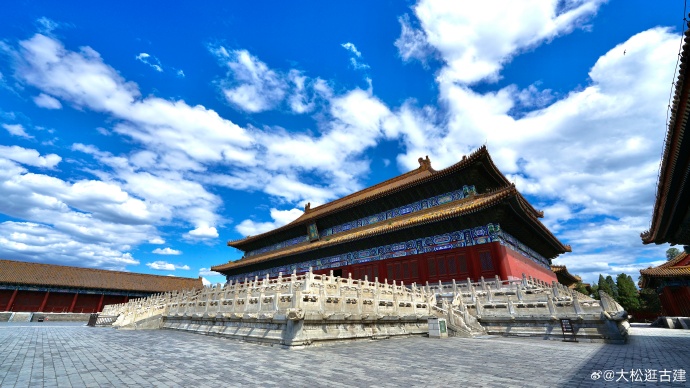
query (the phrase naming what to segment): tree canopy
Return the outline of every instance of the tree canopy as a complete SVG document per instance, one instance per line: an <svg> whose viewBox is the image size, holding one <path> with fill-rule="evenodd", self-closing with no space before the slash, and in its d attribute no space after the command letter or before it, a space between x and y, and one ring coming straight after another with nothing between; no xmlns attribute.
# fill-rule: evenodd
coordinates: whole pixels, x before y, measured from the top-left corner
<svg viewBox="0 0 690 388"><path fill-rule="evenodd" d="M678 249L674 247L667 249L666 254L667 261L669 261L671 260L681 253L682 252Z"/></svg>

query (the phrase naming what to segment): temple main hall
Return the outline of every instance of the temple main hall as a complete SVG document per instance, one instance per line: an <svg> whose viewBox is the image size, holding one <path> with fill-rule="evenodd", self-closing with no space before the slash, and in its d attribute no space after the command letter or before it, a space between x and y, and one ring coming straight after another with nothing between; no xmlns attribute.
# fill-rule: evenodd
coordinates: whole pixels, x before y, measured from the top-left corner
<svg viewBox="0 0 690 388"><path fill-rule="evenodd" d="M538 220L544 216L527 201L496 167L484 146L455 164L440 170L434 170L428 157L419 159L419 168L313 209L307 204L304 214L289 224L262 234L228 242L228 246L244 251L242 259L211 267L215 271L222 273L231 281L307 272L311 268L316 274L332 272L337 276L403 283L447 282L454 279L478 281L482 278L516 279L525 276L550 283L558 280L551 268L552 259L572 249L561 242Z"/></svg>

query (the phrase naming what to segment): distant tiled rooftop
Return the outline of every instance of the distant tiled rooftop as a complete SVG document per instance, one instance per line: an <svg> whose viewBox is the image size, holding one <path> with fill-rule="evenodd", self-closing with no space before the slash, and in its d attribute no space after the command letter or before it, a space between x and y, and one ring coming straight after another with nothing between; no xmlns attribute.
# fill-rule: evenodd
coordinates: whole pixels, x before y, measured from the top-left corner
<svg viewBox="0 0 690 388"><path fill-rule="evenodd" d="M656 267L651 267L646 269L640 270L641 275L653 277L690 277L690 258L687 252L682 252L673 259Z"/></svg>
<svg viewBox="0 0 690 388"><path fill-rule="evenodd" d="M75 288L119 290L127 291L160 292L203 287L201 278L188 278L154 275L76 267L5 260L0 260L0 283L20 285L28 285Z"/></svg>

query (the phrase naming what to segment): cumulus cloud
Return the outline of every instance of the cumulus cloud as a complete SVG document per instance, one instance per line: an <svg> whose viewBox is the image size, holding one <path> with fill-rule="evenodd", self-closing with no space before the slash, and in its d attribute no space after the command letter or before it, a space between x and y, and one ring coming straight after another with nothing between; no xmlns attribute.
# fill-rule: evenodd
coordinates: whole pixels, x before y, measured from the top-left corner
<svg viewBox="0 0 690 388"><path fill-rule="evenodd" d="M64 231L59 228L32 222L19 222L5 221L0 224L0 257L9 259L78 266L95 267L117 270L123 270L128 265L140 264L130 253L121 251L123 247L115 243L106 241L95 243L74 238L73 234L68 231ZM116 241L116 235L111 236Z"/></svg>
<svg viewBox="0 0 690 388"><path fill-rule="evenodd" d="M159 245L165 244L165 240L159 237L155 237L157 238L153 238L149 240L148 239L148 243L152 244Z"/></svg>
<svg viewBox="0 0 690 388"><path fill-rule="evenodd" d="M600 57L589 72L590 84L559 99L549 89L540 89L538 82L521 91L513 85L481 93L473 90L469 84L482 80L496 79L503 64L522 51L577 28L587 16L596 12L599 2L579 2L562 10L532 15L535 23L521 23L518 29L509 28L498 37L486 30L503 11L481 13L489 20L473 17L475 10L422 0L415 8L422 29L418 34L439 53L443 65L439 73L439 107L416 107L412 101L402 105L385 127L388 135L403 139L406 151L397 156L402 169L416 168L415 156L429 154L435 166L442 167L458 161L458 154L467 153L486 143L499 167L537 205L544 205L546 212L545 222L557 232L560 238L573 246L574 252L556 260L593 282L600 273L615 274L616 270L643 268L663 254L664 247L640 246L639 233L648 227L664 130L665 111L660 103L668 97L668 80L672 78L679 36L663 28L655 28L634 35ZM547 3L527 5L512 16L519 15ZM629 253L630 247L636 247L634 256ZM467 36L473 30L477 36ZM624 46L628 54L622 56Z"/></svg>
<svg viewBox="0 0 690 388"><path fill-rule="evenodd" d="M24 128L21 124L2 124L2 127L6 129L11 135L21 137L28 138L32 138L34 137L26 133L25 129Z"/></svg>
<svg viewBox="0 0 690 388"><path fill-rule="evenodd" d="M251 163L254 154L246 148L252 145L251 138L244 129L220 117L215 111L199 106L191 106L182 101L171 101L155 97L141 98L137 85L122 78L116 70L105 64L99 54L89 47L82 47L79 52L66 50L58 40L39 34L20 43L16 75L25 82L40 89L45 93L58 97L75 105L110 114L123 121L114 128L116 132L155 148L176 151L195 161L229 161L241 163Z"/></svg>
<svg viewBox="0 0 690 388"><path fill-rule="evenodd" d="M58 100L51 96L43 93L40 93L39 95L33 98L34 102L37 106L42 107L48 109L61 109L62 105Z"/></svg>
<svg viewBox="0 0 690 388"><path fill-rule="evenodd" d="M180 255L183 253L179 250L176 250L169 247L168 247L161 249L162 248L157 248L152 251L152 253L162 255Z"/></svg>
<svg viewBox="0 0 690 388"><path fill-rule="evenodd" d="M273 221L267 222L257 222L248 219L243 221L235 227L237 231L244 236L257 235L282 226L287 224L293 221L303 214L304 211L296 208L288 210L279 210L273 207L270 211L270 215Z"/></svg>
<svg viewBox="0 0 690 388"><path fill-rule="evenodd" d="M150 268L156 270L166 271L185 270L190 270L190 267L187 265L178 265L166 262L167 261L155 261L145 264Z"/></svg>
<svg viewBox="0 0 690 388"><path fill-rule="evenodd" d="M395 42L402 58L406 60L413 58L424 59L431 51L431 47L446 63L438 78L444 82L460 82L469 84L484 80L496 80L502 65L509 62L516 54L567 33L580 26L590 17L596 13L603 0L586 0L567 2L526 1L501 3L500 6L490 1L468 4L438 0L421 0L413 7L415 16L420 25L419 29L412 28L409 17L401 18L401 37Z"/></svg>
<svg viewBox="0 0 690 388"><path fill-rule="evenodd" d="M38 167L53 168L63 159L55 154L49 154L42 157L37 150L24 148L17 146L6 146L0 145L0 158L4 158L10 160L26 165Z"/></svg>
<svg viewBox="0 0 690 388"><path fill-rule="evenodd" d="M218 238L218 233L216 227L206 226L200 226L195 229L189 231L187 235L191 238L201 238L199 239Z"/></svg>

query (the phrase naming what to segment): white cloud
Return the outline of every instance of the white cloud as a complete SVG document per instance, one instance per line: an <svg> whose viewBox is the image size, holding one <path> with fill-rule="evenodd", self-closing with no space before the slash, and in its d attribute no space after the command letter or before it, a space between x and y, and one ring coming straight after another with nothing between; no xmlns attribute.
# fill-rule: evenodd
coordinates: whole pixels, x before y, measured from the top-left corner
<svg viewBox="0 0 690 388"><path fill-rule="evenodd" d="M5 222L0 229L0 253L3 258L50 262L62 262L84 266L123 269L126 264L139 264L128 252L132 246L155 237L157 233L154 226L167 214L159 206L145 202L131 196L116 185L99 181L87 180L68 182L48 175L32 173L10 160L0 158L0 213L26 222ZM37 152L8 146L10 156L25 163L43 164Z"/></svg>
<svg viewBox="0 0 690 388"><path fill-rule="evenodd" d="M165 240L159 237L158 237L148 240L148 243L153 244L160 245L165 244Z"/></svg>
<svg viewBox="0 0 690 388"><path fill-rule="evenodd" d="M287 224L293 221L303 214L304 211L296 208L288 210L280 210L273 208L270 211L270 215L273 221L269 222L257 222L248 219L243 221L235 227L237 231L244 236L257 235L282 226Z"/></svg>
<svg viewBox="0 0 690 388"><path fill-rule="evenodd" d="M7 259L42 262L85 267L96 267L117 270L123 270L128 265L135 265L140 263L129 253L123 252L120 245L105 242L95 243L74 238L71 233L62 231L57 228L32 222L18 222L6 221L0 224L0 257Z"/></svg>
<svg viewBox="0 0 690 388"><path fill-rule="evenodd" d="M362 70L370 68L371 67L367 64L360 62L355 58L350 58L350 60L351 64L355 70Z"/></svg>
<svg viewBox="0 0 690 388"><path fill-rule="evenodd" d="M28 40L20 42L19 60L17 74L21 79L45 92L81 107L87 107L95 111L108 113L122 121L115 127L115 131L155 149L178 152L193 160L207 162L222 162L253 163L252 139L245 130L231 122L220 117L215 111L199 106L191 106L182 101L171 101L153 97L141 98L137 85L126 81L112 68L104 64L99 54L89 47L83 47L79 52L67 51L58 40L38 34Z"/></svg>
<svg viewBox="0 0 690 388"><path fill-rule="evenodd" d="M538 204L546 204L546 222L565 241L572 244L574 253L567 254L555 262L568 264L570 272L581 274L587 280L595 280L599 272L611 273L626 268L642 268L663 255L664 246L641 246L638 234L648 228L664 131L665 111L659 108L659 102L668 99L668 80L672 78L679 37L662 28L655 28L634 35L599 58L589 73L591 84L554 102L555 96L547 89L541 91L536 83L522 91L511 85L499 90L479 93L465 85L439 78L441 110L430 107L418 108L411 102L404 104L386 126L387 136L403 138L406 151L398 156L398 162L404 170L416 168L416 156L429 154L437 169L458 161L459 154L468 153L485 142L499 168ZM479 67L474 80L497 75L501 61L492 61L494 67ZM525 38L511 43L518 51L528 41L538 42L550 35L539 32L533 40ZM457 65L451 57L440 73L452 73ZM546 29L551 34L569 30L565 25ZM511 114L517 107L525 110L517 117ZM457 26L446 26L448 31L455 31ZM470 22L462 19L461 26ZM628 54L622 56L624 46ZM632 246L636 253L629 254Z"/></svg>
<svg viewBox="0 0 690 388"><path fill-rule="evenodd" d="M202 285L206 287L211 285L212 283L207 279L203 277L201 278L202 280Z"/></svg>
<svg viewBox="0 0 690 388"><path fill-rule="evenodd" d="M225 64L229 69L229 76L232 80L221 87L227 101L244 111L254 113L272 109L279 105L285 96L288 86L284 78L246 50L234 50L230 52L221 47L215 51L220 53Z"/></svg>
<svg viewBox="0 0 690 388"><path fill-rule="evenodd" d="M2 124L2 127L6 129L11 135L16 136L27 138L33 138L33 136L28 135L25 131L24 127L20 124Z"/></svg>
<svg viewBox="0 0 690 388"><path fill-rule="evenodd" d="M417 59L425 63L427 58L431 53L433 49L427 44L425 33L423 31L413 28L410 23L410 17L406 14L398 19L401 25L401 34L394 44L398 49L398 51L403 60L408 61L411 59Z"/></svg>
<svg viewBox="0 0 690 388"><path fill-rule="evenodd" d="M223 276L222 274L211 270L208 268L200 268L199 272L199 276Z"/></svg>
<svg viewBox="0 0 690 388"><path fill-rule="evenodd" d="M180 255L183 253L179 250L176 250L169 247L168 247L161 249L162 248L157 248L152 251L152 253L162 255Z"/></svg>
<svg viewBox="0 0 690 388"><path fill-rule="evenodd" d="M53 32L54 30L61 26L60 24L46 17L42 17L36 20L36 22L39 26L39 30L43 33L49 34Z"/></svg>
<svg viewBox="0 0 690 388"><path fill-rule="evenodd" d="M206 239L211 238L218 238L218 233L216 227L206 226L202 225L188 232L186 236L190 238Z"/></svg>
<svg viewBox="0 0 690 388"><path fill-rule="evenodd" d="M420 25L420 30L414 29L405 17L400 20L402 29L401 36L396 42L401 57L406 60L413 58L425 58L431 46L441 56L446 65L439 74L439 79L443 82L460 82L469 84L484 80L496 80L502 65L510 61L512 57L523 51L570 32L596 13L603 0L582 0L567 2L533 0L495 3L491 1L475 2L469 4L439 0L420 0L413 8Z"/></svg>
<svg viewBox="0 0 690 388"><path fill-rule="evenodd" d="M55 154L49 154L41 157L40 154L37 150L24 148L17 146L6 146L0 145L0 158L4 158L23 164L37 167L52 168L56 166L62 159L61 157Z"/></svg>
<svg viewBox="0 0 690 388"><path fill-rule="evenodd" d="M140 53L134 58L141 62L149 66L158 72L163 72L163 69L160 61L154 56L149 55L151 54L145 53Z"/></svg>
<svg viewBox="0 0 690 388"><path fill-rule="evenodd" d="M356 46L352 43L348 42L340 45L353 55L350 59L352 65L355 70L361 70L369 68L369 65L366 64L357 59L362 57L361 52L357 50Z"/></svg>
<svg viewBox="0 0 690 388"><path fill-rule="evenodd" d="M155 262L146 263L147 266L152 269L157 270L169 271L182 270L190 270L190 267L187 265L178 265L170 263L163 261L153 261Z"/></svg>
<svg viewBox="0 0 690 388"><path fill-rule="evenodd" d="M33 98L34 102L37 106L42 107L48 109L61 109L62 105L58 100L51 96L43 93L40 93L39 95Z"/></svg>
<svg viewBox="0 0 690 388"><path fill-rule="evenodd" d="M299 71L292 69L288 74L288 78L292 86L292 91L288 98L288 103L291 109L295 113L300 114L309 112L313 110L315 106L314 100L308 96L307 85L307 77L302 75Z"/></svg>
<svg viewBox="0 0 690 388"><path fill-rule="evenodd" d="M357 57L361 57L361 52L358 51L356 47L353 43L347 42L340 45L348 51L355 55Z"/></svg>
<svg viewBox="0 0 690 388"><path fill-rule="evenodd" d="M178 71L177 69L176 75L180 78L185 78L186 75L185 74L183 70L179 69Z"/></svg>

